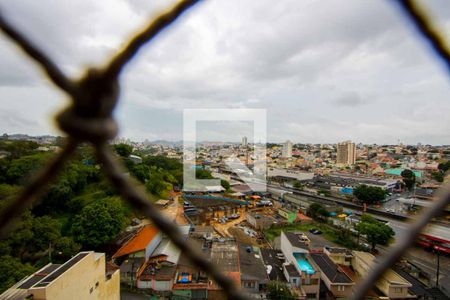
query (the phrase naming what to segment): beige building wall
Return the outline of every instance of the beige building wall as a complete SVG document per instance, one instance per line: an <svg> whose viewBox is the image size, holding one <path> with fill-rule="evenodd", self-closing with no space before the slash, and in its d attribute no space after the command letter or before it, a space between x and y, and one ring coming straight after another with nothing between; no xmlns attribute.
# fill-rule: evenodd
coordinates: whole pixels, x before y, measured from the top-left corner
<svg viewBox="0 0 450 300"><path fill-rule="evenodd" d="M105 274L105 255L101 253L90 252L88 255L74 265L45 287L38 287L29 289L29 292L33 294L33 299L38 300L56 300L63 299L68 300L91 299L120 300L120 274L118 269L108 279Z"/></svg>
<svg viewBox="0 0 450 300"><path fill-rule="evenodd" d="M411 295L408 294L408 288L412 286L409 282L402 277L391 269L388 269L383 275L375 284L378 289L388 297L391 299L400 299L409 298ZM375 258L372 254L364 252L358 251L354 251L353 254L352 265L354 270L362 277L366 276L370 272L373 262Z"/></svg>
<svg viewBox="0 0 450 300"><path fill-rule="evenodd" d="M345 141L347 142L338 143L337 148L337 164L340 164L351 165L355 164L356 158L356 148L355 144L350 141Z"/></svg>

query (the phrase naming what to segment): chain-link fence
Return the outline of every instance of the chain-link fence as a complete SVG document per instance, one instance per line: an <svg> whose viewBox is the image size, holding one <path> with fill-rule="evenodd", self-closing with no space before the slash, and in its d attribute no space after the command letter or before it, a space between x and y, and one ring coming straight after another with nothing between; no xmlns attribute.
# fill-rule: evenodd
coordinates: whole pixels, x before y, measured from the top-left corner
<svg viewBox="0 0 450 300"><path fill-rule="evenodd" d="M39 64L51 81L72 99L70 106L56 117L58 126L69 136L67 143L61 152L28 183L14 202L4 210L0 218L0 234L2 238L8 231L15 218L45 192L45 187L56 179L63 166L70 158L81 142L90 142L96 150L97 157L107 177L125 200L152 220L154 224L171 239L192 262L209 274L223 289L229 299L246 299L245 295L238 289L234 281L222 273L215 265L208 261L185 241L176 225L162 215L146 197L145 192L139 187L134 185L125 174L125 170L110 149L108 142L116 136L118 127L112 113L118 101L120 88L119 79L122 70L144 44L150 41L173 22L188 9L199 2L198 0L182 0L171 9L153 20L145 29L134 36L123 49L116 54L105 67L87 69L83 77L76 80L67 77L52 60L24 35L8 22L0 9L0 27L4 34L17 44L32 60ZM420 219L410 226L408 231L386 255L377 259L373 269L356 290L353 299L363 299L378 278L401 257L414 242L415 238L426 225L450 203L450 190L449 186L441 191L441 195L432 208L423 213ZM429 42L439 58L443 60L450 72L450 50L444 39L426 14L414 0L396 0L400 7Z"/></svg>

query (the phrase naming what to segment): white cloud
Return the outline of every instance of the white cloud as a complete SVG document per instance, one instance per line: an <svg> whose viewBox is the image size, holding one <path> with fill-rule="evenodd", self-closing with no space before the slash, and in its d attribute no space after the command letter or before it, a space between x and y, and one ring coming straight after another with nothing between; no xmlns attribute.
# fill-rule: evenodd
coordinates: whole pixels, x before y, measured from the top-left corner
<svg viewBox="0 0 450 300"><path fill-rule="evenodd" d="M139 139L181 139L181 111L185 108L266 108L268 113L268 140L289 140L304 142L318 142L337 141L350 138L361 142L391 143L401 139L412 143L421 142L448 143L450 125L447 121L449 82L444 69L394 6L385 1L331 0L326 2L288 0L275 4L269 0L219 1L210 0L199 4L143 49L122 75L122 100L116 113L122 126L121 133ZM0 5L6 16L26 32L72 75L78 75L86 65L103 64L124 42L129 35L144 25L148 19L169 6L175 1L125 0L103 1L6 0ZM52 133L52 123L45 118L52 114L63 101L63 96L44 80L36 67L18 53L5 38L0 38L0 111L5 115L12 111L21 112L15 123L9 118L0 118L0 128L8 132ZM450 4L445 0L426 1L437 16L442 28L450 28ZM34 105L39 105L37 114L33 106L24 106L19 102L29 103L32 96Z"/></svg>

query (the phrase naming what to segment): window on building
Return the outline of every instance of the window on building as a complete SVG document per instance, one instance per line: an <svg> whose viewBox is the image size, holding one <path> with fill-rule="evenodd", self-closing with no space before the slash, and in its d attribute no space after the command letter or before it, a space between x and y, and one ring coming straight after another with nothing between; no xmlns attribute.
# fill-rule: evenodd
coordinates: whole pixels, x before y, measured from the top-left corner
<svg viewBox="0 0 450 300"><path fill-rule="evenodd" d="M338 291L344 291L345 290L345 286L341 285L338 285Z"/></svg>
<svg viewBox="0 0 450 300"><path fill-rule="evenodd" d="M395 293L402 293L402 288L400 287L395 287L394 290Z"/></svg>
<svg viewBox="0 0 450 300"><path fill-rule="evenodd" d="M93 288L92 286L90 289L90 293L92 293L94 289Z"/></svg>

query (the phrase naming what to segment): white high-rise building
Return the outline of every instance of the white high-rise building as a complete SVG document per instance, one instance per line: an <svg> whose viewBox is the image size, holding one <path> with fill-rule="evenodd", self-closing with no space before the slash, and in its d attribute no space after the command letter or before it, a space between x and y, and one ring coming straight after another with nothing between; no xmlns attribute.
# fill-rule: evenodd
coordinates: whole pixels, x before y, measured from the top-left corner
<svg viewBox="0 0 450 300"><path fill-rule="evenodd" d="M247 138L245 135L242 139L242 144L243 146L247 146L248 142Z"/></svg>
<svg viewBox="0 0 450 300"><path fill-rule="evenodd" d="M356 148L355 144L350 141L344 141L346 142L338 143L337 146L337 157L336 162L339 164L351 165L355 164L356 158Z"/></svg>
<svg viewBox="0 0 450 300"><path fill-rule="evenodd" d="M289 140L284 143L282 151L282 157L287 158L293 157L292 156L292 144Z"/></svg>

